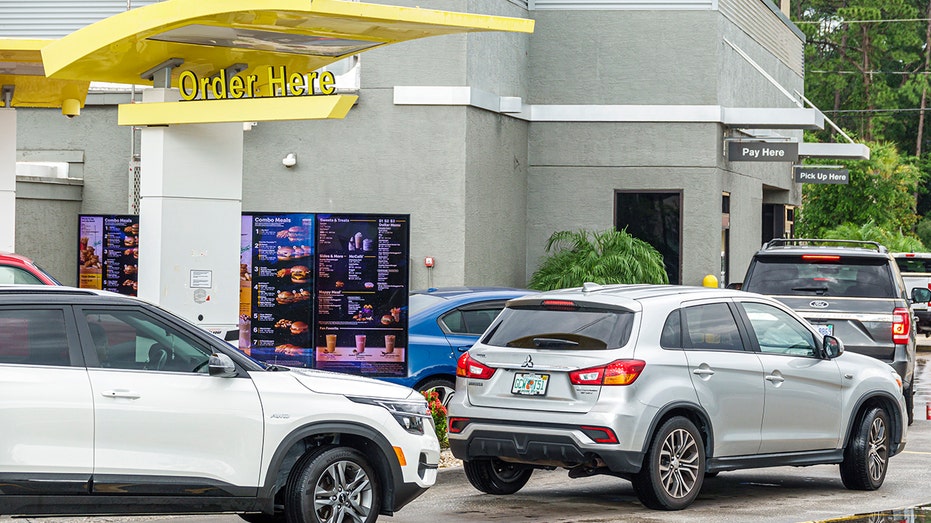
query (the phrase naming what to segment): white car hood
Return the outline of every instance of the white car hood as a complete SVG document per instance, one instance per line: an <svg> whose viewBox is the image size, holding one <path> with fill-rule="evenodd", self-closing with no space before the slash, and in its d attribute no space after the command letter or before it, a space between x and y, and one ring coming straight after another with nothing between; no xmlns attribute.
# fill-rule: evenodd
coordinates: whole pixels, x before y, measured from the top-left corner
<svg viewBox="0 0 931 523"><path fill-rule="evenodd" d="M348 374L301 368L291 368L289 373L303 385L312 391L325 394L333 394L383 398L390 399L406 399L410 397L417 398L418 394L411 388L370 378Z"/></svg>

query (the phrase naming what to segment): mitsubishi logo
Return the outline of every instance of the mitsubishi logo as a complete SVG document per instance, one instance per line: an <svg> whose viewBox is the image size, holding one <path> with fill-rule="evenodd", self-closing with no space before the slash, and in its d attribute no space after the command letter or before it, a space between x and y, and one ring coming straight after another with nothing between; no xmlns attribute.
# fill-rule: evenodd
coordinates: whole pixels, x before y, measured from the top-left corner
<svg viewBox="0 0 931 523"><path fill-rule="evenodd" d="M521 365L521 367L527 368L531 368L535 365L533 363L532 356L528 355L525 360Z"/></svg>

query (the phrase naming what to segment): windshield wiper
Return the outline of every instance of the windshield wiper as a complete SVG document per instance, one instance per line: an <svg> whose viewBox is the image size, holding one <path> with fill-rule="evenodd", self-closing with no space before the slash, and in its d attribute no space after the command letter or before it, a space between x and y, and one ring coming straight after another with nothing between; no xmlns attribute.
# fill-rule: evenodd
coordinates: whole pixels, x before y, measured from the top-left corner
<svg viewBox="0 0 931 523"><path fill-rule="evenodd" d="M556 338L547 338L537 337L532 339L534 346L538 348L572 347L576 347L580 344L574 341Z"/></svg>
<svg viewBox="0 0 931 523"><path fill-rule="evenodd" d="M790 290L799 291L816 292L822 294L826 293L829 288L823 286L819 287L794 287Z"/></svg>

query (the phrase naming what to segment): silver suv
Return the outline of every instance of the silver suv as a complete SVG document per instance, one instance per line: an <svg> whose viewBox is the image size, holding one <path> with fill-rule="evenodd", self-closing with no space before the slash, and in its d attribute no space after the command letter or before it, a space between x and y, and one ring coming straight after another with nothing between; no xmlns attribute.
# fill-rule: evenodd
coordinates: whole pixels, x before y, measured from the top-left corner
<svg viewBox="0 0 931 523"><path fill-rule="evenodd" d="M706 475L736 469L789 465L838 464L845 487L869 491L881 487L890 457L904 449L907 425L901 377L887 365L866 356L844 352L842 343L832 336L823 336L784 304L762 295L722 289L651 285L603 286L589 283L582 287L512 299L479 341L459 359L457 389L449 406L449 440L452 453L463 461L470 484L487 494L513 494L526 484L534 469L566 468L570 478L604 474L630 479L641 502L651 508L671 510L686 508L697 496Z"/></svg>
<svg viewBox="0 0 931 523"><path fill-rule="evenodd" d="M753 257L741 287L745 291L770 295L786 304L811 323L823 334L834 335L843 341L847 350L873 357L892 366L903 379L909 424L913 421L914 374L916 358L916 334L914 310L909 306L914 302L928 302L928 288L907 289L893 256L877 242L828 239L775 239L764 245Z"/></svg>

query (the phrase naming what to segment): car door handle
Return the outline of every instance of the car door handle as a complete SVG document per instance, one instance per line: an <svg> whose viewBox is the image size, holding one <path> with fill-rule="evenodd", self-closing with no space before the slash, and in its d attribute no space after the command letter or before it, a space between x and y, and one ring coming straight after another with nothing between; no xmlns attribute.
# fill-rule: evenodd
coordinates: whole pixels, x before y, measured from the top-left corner
<svg viewBox="0 0 931 523"><path fill-rule="evenodd" d="M695 368L697 369L693 370L693 374L701 376L710 376L715 374L715 373L712 369L708 368Z"/></svg>
<svg viewBox="0 0 931 523"><path fill-rule="evenodd" d="M116 390L109 390L101 392L102 396L110 398L118 398L137 399L141 397L140 394L129 390L121 389Z"/></svg>
<svg viewBox="0 0 931 523"><path fill-rule="evenodd" d="M765 378L766 380L771 382L775 384L779 384L785 381L785 380L786 379L781 376L775 375L767 375Z"/></svg>

